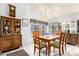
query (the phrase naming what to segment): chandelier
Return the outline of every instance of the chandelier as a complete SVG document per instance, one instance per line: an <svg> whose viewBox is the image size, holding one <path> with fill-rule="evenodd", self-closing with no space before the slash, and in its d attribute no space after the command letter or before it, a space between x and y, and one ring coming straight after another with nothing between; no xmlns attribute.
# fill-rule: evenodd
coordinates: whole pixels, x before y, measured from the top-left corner
<svg viewBox="0 0 79 59"><path fill-rule="evenodd" d="M47 4L43 4L45 5L42 7L41 6L42 10L40 12L42 16L42 20L44 21L48 21L49 17L48 16L48 11Z"/></svg>
<svg viewBox="0 0 79 59"><path fill-rule="evenodd" d="M42 20L47 21L48 21L48 9L46 3L45 5L45 10L44 19Z"/></svg>

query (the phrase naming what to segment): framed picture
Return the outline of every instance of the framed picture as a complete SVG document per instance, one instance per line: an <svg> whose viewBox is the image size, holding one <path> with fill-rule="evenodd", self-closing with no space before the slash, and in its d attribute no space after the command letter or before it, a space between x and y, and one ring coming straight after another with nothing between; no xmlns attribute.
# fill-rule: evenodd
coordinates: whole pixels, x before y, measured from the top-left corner
<svg viewBox="0 0 79 59"><path fill-rule="evenodd" d="M22 26L23 26L27 27L29 22L28 23L28 19L24 18L22 18Z"/></svg>
<svg viewBox="0 0 79 59"><path fill-rule="evenodd" d="M16 15L16 6L9 4L9 16L15 17Z"/></svg>

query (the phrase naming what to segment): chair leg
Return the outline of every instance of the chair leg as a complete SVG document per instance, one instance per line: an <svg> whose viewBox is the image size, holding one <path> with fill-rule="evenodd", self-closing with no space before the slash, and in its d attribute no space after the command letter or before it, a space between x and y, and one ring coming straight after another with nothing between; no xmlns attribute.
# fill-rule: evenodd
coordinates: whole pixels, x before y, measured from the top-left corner
<svg viewBox="0 0 79 59"><path fill-rule="evenodd" d="M46 48L46 56L47 54L47 46Z"/></svg>
<svg viewBox="0 0 79 59"><path fill-rule="evenodd" d="M64 54L64 46L62 46L62 54Z"/></svg>
<svg viewBox="0 0 79 59"><path fill-rule="evenodd" d="M49 56L51 52L51 45L49 48Z"/></svg>
<svg viewBox="0 0 79 59"><path fill-rule="evenodd" d="M40 48L39 50L39 57L40 55Z"/></svg>
<svg viewBox="0 0 79 59"><path fill-rule="evenodd" d="M54 50L53 51L55 52L55 47L53 47Z"/></svg>
<svg viewBox="0 0 79 59"><path fill-rule="evenodd" d="M65 41L65 51L66 49L66 39Z"/></svg>
<svg viewBox="0 0 79 59"><path fill-rule="evenodd" d="M65 44L65 51L66 49L66 42Z"/></svg>
<svg viewBox="0 0 79 59"><path fill-rule="evenodd" d="M36 48L34 46L34 56L35 54Z"/></svg>
<svg viewBox="0 0 79 59"><path fill-rule="evenodd" d="M59 48L59 56L61 56L61 48Z"/></svg>

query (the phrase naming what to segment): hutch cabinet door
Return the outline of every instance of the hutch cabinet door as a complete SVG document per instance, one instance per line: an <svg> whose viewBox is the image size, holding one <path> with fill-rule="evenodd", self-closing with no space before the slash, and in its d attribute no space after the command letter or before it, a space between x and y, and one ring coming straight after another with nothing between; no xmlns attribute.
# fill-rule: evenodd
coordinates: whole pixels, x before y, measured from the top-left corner
<svg viewBox="0 0 79 59"><path fill-rule="evenodd" d="M67 33L66 43L70 43L70 35L71 34Z"/></svg>
<svg viewBox="0 0 79 59"><path fill-rule="evenodd" d="M21 45L21 38L18 36L14 36L13 41L12 39L13 48L19 48Z"/></svg>
<svg viewBox="0 0 79 59"><path fill-rule="evenodd" d="M1 40L1 51L6 51L10 49L11 48L11 44L10 40L4 39L6 40Z"/></svg>
<svg viewBox="0 0 79 59"><path fill-rule="evenodd" d="M78 38L77 34L71 34L70 43L70 44L74 45L78 44L77 41L78 43Z"/></svg>

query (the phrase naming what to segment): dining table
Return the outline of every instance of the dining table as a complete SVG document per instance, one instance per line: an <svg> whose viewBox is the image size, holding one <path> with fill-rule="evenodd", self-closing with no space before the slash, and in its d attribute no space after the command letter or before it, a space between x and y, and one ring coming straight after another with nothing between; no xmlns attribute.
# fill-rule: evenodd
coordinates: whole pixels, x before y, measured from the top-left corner
<svg viewBox="0 0 79 59"><path fill-rule="evenodd" d="M41 35L40 34L39 39L47 43L47 48L48 56L50 56L50 42L56 39L59 39L60 36L55 34L56 35Z"/></svg>

